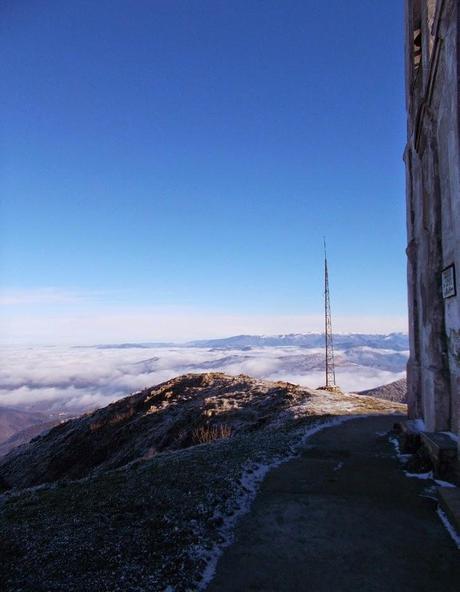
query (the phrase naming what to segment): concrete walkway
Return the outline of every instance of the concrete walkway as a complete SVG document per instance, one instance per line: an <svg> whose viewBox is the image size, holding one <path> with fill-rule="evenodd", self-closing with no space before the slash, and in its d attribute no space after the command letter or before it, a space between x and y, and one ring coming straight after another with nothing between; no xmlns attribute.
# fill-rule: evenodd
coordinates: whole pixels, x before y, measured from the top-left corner
<svg viewBox="0 0 460 592"><path fill-rule="evenodd" d="M337 427L324 430L311 438L301 457L271 472L265 480L249 514L241 520L236 532L236 541L224 554L218 565L216 575L207 592L392 592L399 590L406 592L460 592L460 554L435 512L436 502L422 495L433 482L406 478L387 438L381 434L391 429L395 418L386 416L353 420Z"/></svg>

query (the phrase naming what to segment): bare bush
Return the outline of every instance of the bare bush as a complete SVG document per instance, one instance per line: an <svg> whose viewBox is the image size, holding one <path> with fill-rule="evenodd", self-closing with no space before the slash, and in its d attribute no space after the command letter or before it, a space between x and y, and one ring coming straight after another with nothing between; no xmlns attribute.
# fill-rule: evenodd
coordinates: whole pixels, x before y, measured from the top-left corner
<svg viewBox="0 0 460 592"><path fill-rule="evenodd" d="M232 435L232 431L231 427L225 424L221 424L216 426L208 426L210 425L201 426L193 430L192 435L193 442L196 444L208 443L216 440L228 438Z"/></svg>

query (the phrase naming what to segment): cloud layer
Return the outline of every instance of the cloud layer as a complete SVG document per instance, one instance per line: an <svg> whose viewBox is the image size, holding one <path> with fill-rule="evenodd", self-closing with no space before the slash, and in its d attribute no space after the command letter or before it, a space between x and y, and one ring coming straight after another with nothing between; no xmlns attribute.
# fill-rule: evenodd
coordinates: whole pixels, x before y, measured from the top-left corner
<svg viewBox="0 0 460 592"><path fill-rule="evenodd" d="M58 412L78 412L102 406L133 392L187 372L222 371L232 374L242 373L271 380L284 380L316 388L324 382L322 350L287 347L254 348L245 351L240 349L219 350L187 347L108 349L64 347L41 347L3 346L1 352L0 381L0 405ZM404 375L405 353L395 356L395 352L376 350L373 358L366 349L364 363L360 364L359 352L337 352L337 381L345 391L357 391L393 381Z"/></svg>

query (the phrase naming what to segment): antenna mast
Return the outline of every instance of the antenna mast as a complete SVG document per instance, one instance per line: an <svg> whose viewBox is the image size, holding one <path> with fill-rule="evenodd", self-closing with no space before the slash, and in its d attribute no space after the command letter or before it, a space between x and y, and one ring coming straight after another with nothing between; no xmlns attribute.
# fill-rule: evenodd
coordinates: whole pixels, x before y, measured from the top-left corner
<svg viewBox="0 0 460 592"><path fill-rule="evenodd" d="M341 392L340 388L336 385L335 371L334 351L332 325L329 286L328 263L327 258L326 243L325 239L323 239L324 247L324 295L325 317L325 377L326 381L324 387L319 387L323 390L334 392Z"/></svg>

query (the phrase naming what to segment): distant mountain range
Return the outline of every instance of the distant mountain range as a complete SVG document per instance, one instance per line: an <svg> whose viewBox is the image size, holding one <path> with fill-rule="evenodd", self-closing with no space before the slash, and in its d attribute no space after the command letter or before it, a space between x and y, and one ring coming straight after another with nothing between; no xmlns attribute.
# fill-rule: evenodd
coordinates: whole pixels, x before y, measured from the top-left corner
<svg viewBox="0 0 460 592"><path fill-rule="evenodd" d="M30 440L30 439L59 424L65 418L62 416L50 416L46 414L38 412L32 412L20 409L16 409L5 407L0 407L0 457L4 455L12 449Z"/></svg>
<svg viewBox="0 0 460 592"><path fill-rule="evenodd" d="M82 346L100 349L147 349L155 347L187 347L236 349L256 347L269 347L292 346L310 348L324 347L324 333L306 333L304 334L256 335L240 335L224 338L196 340L181 344L168 342L123 343L119 344L102 344L94 346ZM347 349L360 346L365 346L378 349L389 349L399 351L408 350L409 346L407 334L401 333L379 334L372 334L354 333L346 334L336 333L334 337L334 344L337 349Z"/></svg>
<svg viewBox="0 0 460 592"><path fill-rule="evenodd" d="M6 407L0 407L0 444L5 441L18 432L29 428L33 426L41 425L49 419L46 415L38 412L32 412Z"/></svg>

